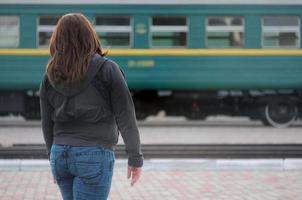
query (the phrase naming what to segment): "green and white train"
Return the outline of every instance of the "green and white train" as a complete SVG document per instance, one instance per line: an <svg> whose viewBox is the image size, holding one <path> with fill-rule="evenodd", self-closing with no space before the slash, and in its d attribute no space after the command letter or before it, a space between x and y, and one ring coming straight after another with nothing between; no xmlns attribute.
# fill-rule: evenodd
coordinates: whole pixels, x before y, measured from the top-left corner
<svg viewBox="0 0 302 200"><path fill-rule="evenodd" d="M67 13L74 12L81 12L92 21L99 36L103 49L108 50L108 58L114 59L124 70L135 104L138 118L142 119L161 110L165 110L168 115L181 115L193 119L204 119L210 115L248 116L252 119L261 120L264 124L279 127L287 127L302 116L302 43L301 38L302 0L255 0L251 1L233 0L185 0L147 1L133 0L76 0L72 1L62 0L43 1L33 0L0 0L0 115L21 114L27 119L39 117L39 107L38 88L49 57L47 46L54 27L59 17Z"/></svg>

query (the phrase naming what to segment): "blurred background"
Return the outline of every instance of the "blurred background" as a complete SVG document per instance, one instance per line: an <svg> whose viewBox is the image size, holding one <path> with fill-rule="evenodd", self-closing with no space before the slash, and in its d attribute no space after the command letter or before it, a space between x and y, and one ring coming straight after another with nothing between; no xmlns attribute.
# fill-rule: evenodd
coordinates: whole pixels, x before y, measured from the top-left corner
<svg viewBox="0 0 302 200"><path fill-rule="evenodd" d="M0 101L0 115L5 116L13 115L22 116L25 120L39 119L38 88L49 57L48 46L51 35L60 16L72 12L80 12L89 18L97 31L103 49L108 51L108 57L114 59L123 68L136 105L137 119L142 120L151 115L156 115L160 112L168 116L182 116L189 120L204 120L209 116L222 115L247 117L251 120L261 121L265 126L286 127L292 124L301 117L301 54L301 44L300 7L283 5L274 0L275 4L268 6L266 1L257 5L247 5L238 1L225 1L226 6L220 3L192 5L182 3L178 5L160 5L153 3L140 3L132 1L128 3L119 2L102 4L97 1L66 3L62 1L2 1L0 11ZM235 8L232 4L238 4Z"/></svg>
<svg viewBox="0 0 302 200"><path fill-rule="evenodd" d="M41 130L39 104L39 85L46 68L49 57L48 43L58 20L62 15L75 12L84 14L92 23L100 39L102 49L109 52L107 57L117 62L125 73L128 85L134 101L141 135L142 146L145 158L245 158L277 159L301 158L302 150L301 118L302 114L302 63L301 36L302 3L298 0L258 0L250 1L228 0L213 1L207 0L194 0L182 1L178 0L164 1L114 0L110 1L96 0L76 1L57 0L49 1L27 0L0 0L0 158L46 158L44 143ZM116 150L117 158L126 158L121 137Z"/></svg>

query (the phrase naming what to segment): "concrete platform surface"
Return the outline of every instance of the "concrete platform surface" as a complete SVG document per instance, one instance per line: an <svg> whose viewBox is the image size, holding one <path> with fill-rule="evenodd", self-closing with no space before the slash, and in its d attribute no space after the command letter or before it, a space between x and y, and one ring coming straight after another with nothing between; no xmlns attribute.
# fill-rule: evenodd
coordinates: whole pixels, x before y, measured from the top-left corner
<svg viewBox="0 0 302 200"><path fill-rule="evenodd" d="M112 186L109 200L220 200L302 200L302 171L301 167L302 163L300 159L280 160L276 159L270 160L222 160L178 159L174 160L170 159L153 159L145 162L141 179L134 187L130 187L130 182L126 178L126 160L116 160ZM49 200L54 199L58 200L62 199L59 192L57 185L52 182L52 176L48 166L48 160L0 160L0 169L0 199L3 200ZM6 164L7 168L3 168Z"/></svg>
<svg viewBox="0 0 302 200"><path fill-rule="evenodd" d="M286 159L144 159L144 170L152 171L177 170L190 170L194 171L203 170L302 170L302 159L293 159L290 158ZM45 159L0 159L0 171L40 171L49 170L49 160ZM115 168L127 168L127 159L116 159L115 164Z"/></svg>

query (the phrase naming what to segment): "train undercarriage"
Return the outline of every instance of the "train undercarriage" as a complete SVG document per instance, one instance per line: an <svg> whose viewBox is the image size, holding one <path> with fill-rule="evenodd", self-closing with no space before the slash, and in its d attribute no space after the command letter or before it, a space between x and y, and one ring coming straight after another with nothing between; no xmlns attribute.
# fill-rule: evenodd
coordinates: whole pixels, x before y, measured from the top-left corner
<svg viewBox="0 0 302 200"><path fill-rule="evenodd" d="M167 116L184 116L188 119L193 120L203 120L210 116L220 115L233 116L244 116L248 117L252 120L261 120L263 124L279 128L288 127L297 120L302 117L302 90L222 90L194 91L148 90L142 90L140 91L131 91L136 109L136 113L137 119L142 120L151 115L155 115L160 111L165 111ZM19 91L15 92L3 91L0 94L0 115L5 116L10 114L15 115L21 115L26 119L40 119L39 95L37 91Z"/></svg>
<svg viewBox="0 0 302 200"><path fill-rule="evenodd" d="M301 91L291 90L275 91L277 90L267 90L263 91L249 90L245 91L239 90L230 90L194 91L153 91L142 91L134 93L134 100L136 103L136 111L138 119L144 119L149 115L155 114L163 109L168 116L184 116L191 120L203 120L210 116L220 115L233 116L244 116L248 117L252 120L261 120L264 125L268 125L279 128L288 127L302 116L302 95Z"/></svg>

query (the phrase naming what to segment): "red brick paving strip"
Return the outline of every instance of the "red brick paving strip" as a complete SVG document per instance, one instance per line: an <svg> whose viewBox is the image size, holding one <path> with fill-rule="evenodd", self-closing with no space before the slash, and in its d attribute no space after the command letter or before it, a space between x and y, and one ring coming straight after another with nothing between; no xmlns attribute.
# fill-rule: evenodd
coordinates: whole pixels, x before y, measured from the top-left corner
<svg viewBox="0 0 302 200"><path fill-rule="evenodd" d="M140 180L134 187L130 187L129 181L126 178L126 169L118 168L114 172L113 182L110 195L110 200L156 200L160 199L167 200L204 200L208 199L219 200L259 200L302 200L302 171L286 170L288 171L276 170L273 171L269 170L248 171L238 170L212 171L210 170L196 171L174 170L170 171L148 170L144 171ZM53 184L51 175L49 171L0 171L0 200L57 200L61 199L57 185Z"/></svg>

